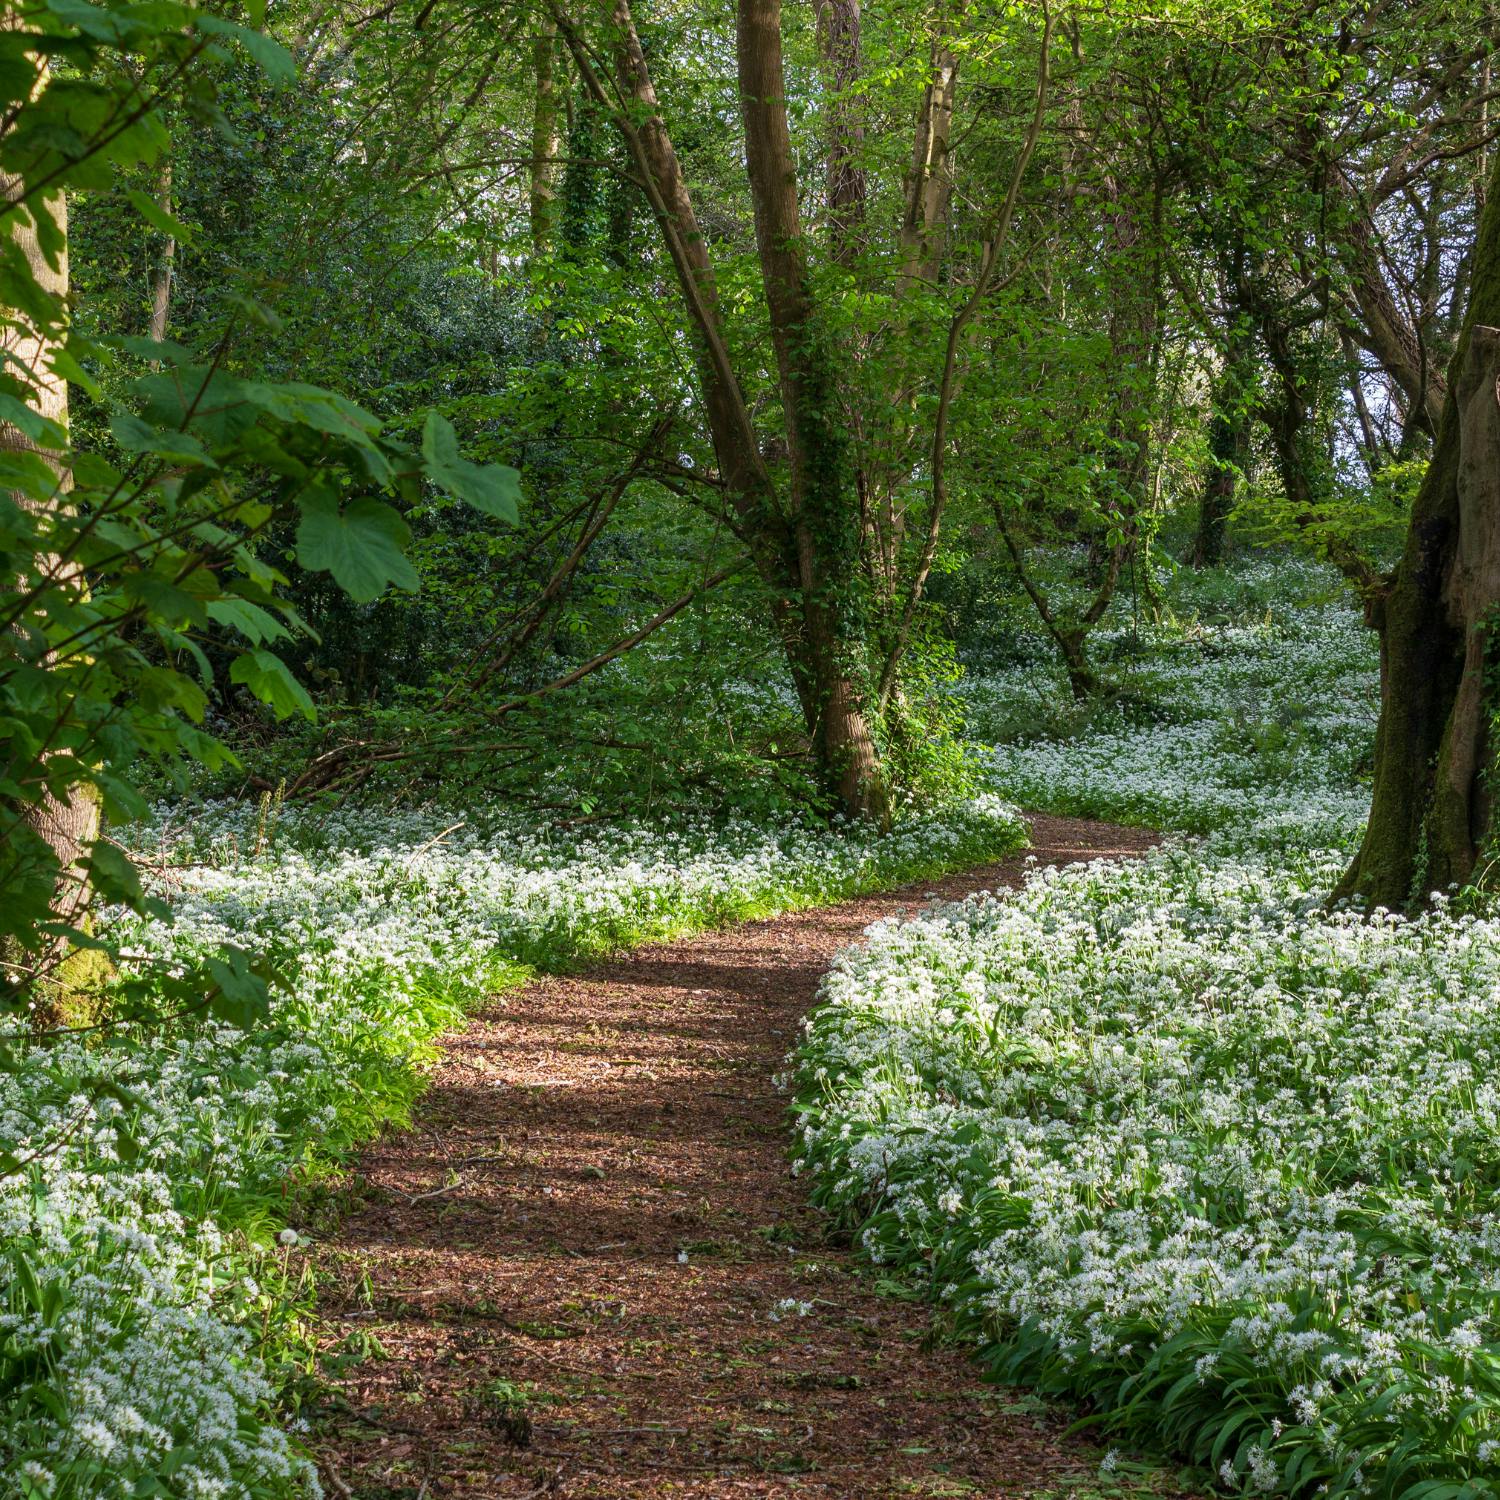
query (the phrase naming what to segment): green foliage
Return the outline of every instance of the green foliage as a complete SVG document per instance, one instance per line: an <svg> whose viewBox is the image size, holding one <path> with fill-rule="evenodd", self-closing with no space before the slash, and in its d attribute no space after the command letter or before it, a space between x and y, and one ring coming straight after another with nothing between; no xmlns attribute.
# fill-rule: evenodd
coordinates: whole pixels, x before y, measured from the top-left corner
<svg viewBox="0 0 1500 1500"><path fill-rule="evenodd" d="M95 344L68 333L62 194L111 188L125 173L154 161L169 144L163 118L168 99L198 122L228 129L192 70L228 62L225 41L244 47L273 82L290 76L286 52L263 35L194 8L55 5L0 33L0 105L12 123L0 141L0 162L21 185L1 212L0 295L12 352L0 380L0 400L15 437L0 448L0 572L15 582L0 605L0 876L9 897L0 909L0 944L21 959L9 987L24 995L41 955L85 936L81 903L55 897L65 883L138 906L144 898L128 864L104 837L91 838L73 869L37 810L97 798L107 819L136 818L146 809L137 786L146 767L176 775L186 763L222 768L232 757L204 726L216 680L209 654L234 654L226 674L281 716L314 714L311 697L269 646L308 631L285 593L286 576L265 544L280 528L295 527L294 560L309 572L325 571L357 601L420 582L405 552L411 536L399 510L437 491L494 518L516 518L515 472L463 458L451 426L434 413L419 451L349 400L311 384L244 378L225 369L245 315L226 324L206 361L175 343L124 337ZM109 444L89 449L72 443L56 392L73 380L109 411ZM153 228L176 228L135 191L128 200ZM89 368L117 371L108 394Z"/></svg>

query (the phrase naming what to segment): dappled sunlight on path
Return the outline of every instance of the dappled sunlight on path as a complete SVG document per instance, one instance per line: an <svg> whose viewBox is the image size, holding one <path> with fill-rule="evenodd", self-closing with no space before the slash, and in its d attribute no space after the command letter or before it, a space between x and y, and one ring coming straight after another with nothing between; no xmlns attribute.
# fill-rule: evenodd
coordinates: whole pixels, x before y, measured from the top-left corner
<svg viewBox="0 0 1500 1500"><path fill-rule="evenodd" d="M928 1309L882 1292L806 1201L788 1166L785 1100L772 1085L831 957L877 919L916 912L930 899L1016 885L1025 867L1020 858L912 889L643 949L578 977L543 979L504 999L447 1044L413 1129L374 1145L365 1157L366 1197L321 1255L327 1342L378 1340L384 1353L349 1370L327 1456L331 1491L364 1497L435 1496L1008 1495L1049 1490L1088 1472L1098 1456L1030 1397L985 1386L960 1350L927 1347ZM1140 853L1151 835L1068 819L1039 818L1032 853L1045 864Z"/></svg>

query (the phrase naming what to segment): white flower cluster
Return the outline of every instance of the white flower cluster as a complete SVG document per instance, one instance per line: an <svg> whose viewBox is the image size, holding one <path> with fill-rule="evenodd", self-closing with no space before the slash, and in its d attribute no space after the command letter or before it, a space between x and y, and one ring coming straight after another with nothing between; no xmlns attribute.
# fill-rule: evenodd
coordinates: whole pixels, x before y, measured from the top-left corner
<svg viewBox="0 0 1500 1500"><path fill-rule="evenodd" d="M1130 863L1034 873L1014 900L978 899L877 928L868 947L841 955L795 1061L804 1171L821 1201L858 1222L871 1256L919 1274L1002 1374L1090 1402L1119 1431L1191 1455L1243 1494L1500 1497L1500 915L1442 902L1418 920L1324 909L1368 808L1356 774L1368 755L1377 698L1373 646L1351 609L1319 603L1207 633L1163 629L1129 670L1130 704L1072 740L1015 742L993 753L996 784L1026 803L1213 835ZM1033 667L972 684L971 722L1003 711L1007 694L1037 691ZM1293 567L1288 592L1314 577Z"/></svg>
<svg viewBox="0 0 1500 1500"><path fill-rule="evenodd" d="M278 1224L287 1173L339 1150L405 1108L419 1087L414 1064L466 1005L531 965L550 966L649 937L906 880L1017 848L1025 831L1013 809L988 796L939 818L905 823L890 835L702 822L667 832L636 828L545 836L484 808L461 814L279 813L232 805L163 810L134 836L162 870L156 883L173 907L172 923L115 915L114 926L136 966L173 965L228 944L272 955L289 984L266 1026L246 1032L203 1019L162 1033L48 1042L0 1067L0 1148L33 1164L0 1180L0 1474L24 1497L308 1495L318 1490L314 1470L275 1422L273 1365L297 1326L297 1286L287 1284L287 1258L299 1236Z"/></svg>
<svg viewBox="0 0 1500 1500"><path fill-rule="evenodd" d="M1278 606L1251 620L1208 627L1192 622L1100 630L1090 640L1102 676L1119 690L1111 710L1093 714L1078 734L1067 720L1066 692L1047 643L1039 641L1006 670L979 665L957 687L971 735L990 740L1006 725L1060 723L1062 737L1023 735L995 747L990 756L990 782L1021 805L1199 834L1228 834L1239 847L1343 847L1360 834L1369 796L1357 784L1357 770L1369 752L1379 703L1376 641L1348 599L1327 600L1328 575L1288 560L1239 570L1233 581L1242 596L1276 598ZM1311 592L1315 603L1295 603Z"/></svg>
<svg viewBox="0 0 1500 1500"><path fill-rule="evenodd" d="M1150 1417L1150 1432L1207 1451L1206 1431L1250 1490L1352 1492L1357 1469L1394 1495L1422 1479L1470 1483L1469 1495L1500 1494L1493 1454L1500 1432L1500 920L1437 910L1417 920L1326 913L1315 904L1340 865L1308 858L1295 870L1179 848L1131 865L1098 864L1035 875L1015 900L979 899L877 929L869 946L841 956L800 1055L805 1154L825 1202L869 1218L865 1242L885 1260L919 1264L935 1284L958 1283L966 1317L1008 1372Z"/></svg>

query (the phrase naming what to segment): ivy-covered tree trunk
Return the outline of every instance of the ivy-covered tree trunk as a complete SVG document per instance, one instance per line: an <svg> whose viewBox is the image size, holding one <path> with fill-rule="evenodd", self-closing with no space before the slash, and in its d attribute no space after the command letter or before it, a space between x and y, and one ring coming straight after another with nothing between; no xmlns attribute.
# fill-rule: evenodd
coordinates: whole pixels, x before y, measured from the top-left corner
<svg viewBox="0 0 1500 1500"><path fill-rule="evenodd" d="M786 120L778 9L773 0L749 0L741 9L738 42L741 92L757 239L784 411L785 486L778 486L760 442L725 333L716 274L678 156L662 115L627 0L613 0L610 16L615 48L613 89L606 87L577 28L561 21L575 63L593 99L613 117L650 203L676 276L691 332L703 406L735 532L748 549L764 584L820 772L838 806L850 816L885 820L888 804L873 725L868 643L861 632L861 517L843 449L830 355L819 335L797 208L796 181Z"/></svg>
<svg viewBox="0 0 1500 1500"><path fill-rule="evenodd" d="M1245 394L1253 374L1248 367L1248 341L1244 331L1232 328L1227 347L1224 367L1214 387L1209 442L1209 465L1200 502L1198 521L1189 561L1194 568L1215 567L1222 562L1226 545L1228 521L1234 507L1236 491L1248 450L1249 420Z"/></svg>
<svg viewBox="0 0 1500 1500"><path fill-rule="evenodd" d="M1411 909L1424 904L1430 892L1469 882L1491 834L1493 796L1488 777L1495 757L1489 731L1494 702L1485 679L1500 655L1488 642L1500 607L1500 169L1496 166L1476 246L1466 327L1449 374L1449 398L1443 405L1433 456L1410 517L1404 551L1388 589L1371 601L1370 614L1382 638L1382 706L1377 734L1371 816L1361 848L1334 895L1362 897L1368 904Z"/></svg>
<svg viewBox="0 0 1500 1500"><path fill-rule="evenodd" d="M869 645L863 626L862 520L838 404L833 361L812 294L797 198L797 181L786 112L779 0L740 0L737 36L739 83L758 250L781 389L788 460L789 519L803 623L802 642L814 694L812 729L822 765L846 814L884 821L889 812L870 718Z"/></svg>

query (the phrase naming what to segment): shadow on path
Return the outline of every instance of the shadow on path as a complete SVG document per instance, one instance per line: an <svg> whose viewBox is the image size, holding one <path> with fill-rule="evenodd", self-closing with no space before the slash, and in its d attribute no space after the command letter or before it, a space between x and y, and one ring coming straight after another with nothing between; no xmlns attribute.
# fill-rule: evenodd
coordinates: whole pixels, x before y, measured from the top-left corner
<svg viewBox="0 0 1500 1500"><path fill-rule="evenodd" d="M377 1142L362 1161L367 1196L319 1256L328 1343L373 1334L385 1354L350 1369L327 1471L330 1493L362 1497L430 1497L1009 1496L1057 1488L1098 1463L1093 1449L1060 1436L1062 1424L1028 1395L985 1386L961 1351L927 1345L927 1309L886 1294L809 1206L788 1168L785 1100L772 1086L831 957L877 919L919 911L929 900L1018 885L1025 866L1021 858L920 887L642 949L577 977L541 979L505 999L447 1042L412 1129ZM1044 864L1137 854L1155 841L1150 834L1068 819L1035 819L1032 854Z"/></svg>

